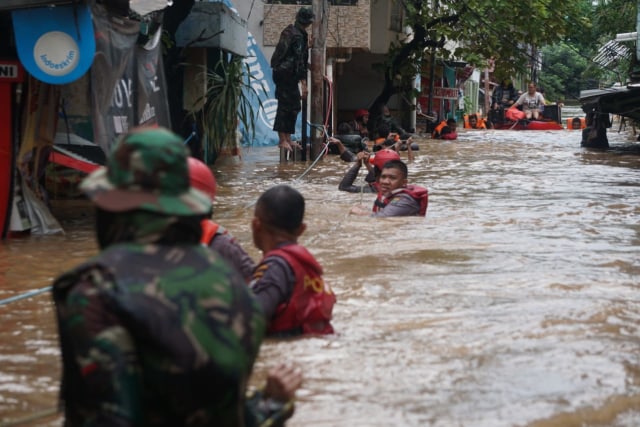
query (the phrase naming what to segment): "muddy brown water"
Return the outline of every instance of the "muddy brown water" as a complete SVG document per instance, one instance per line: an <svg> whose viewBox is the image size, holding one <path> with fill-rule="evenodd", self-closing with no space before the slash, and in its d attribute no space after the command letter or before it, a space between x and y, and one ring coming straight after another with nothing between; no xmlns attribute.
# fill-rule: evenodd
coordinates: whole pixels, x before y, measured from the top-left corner
<svg viewBox="0 0 640 427"><path fill-rule="evenodd" d="M311 163L280 164L276 147L245 149L243 160L222 161L214 167L220 186L213 216L233 232L254 258L261 256L252 245L249 225L255 200L262 191L279 182L293 185L306 196L308 229L301 240L326 268L325 278L337 293L333 337L264 342L252 382L259 385L269 367L282 360L299 364L306 373L291 426L431 426L438 427L575 426L640 426L640 151L629 128L618 134L616 123L609 133L612 151L582 150L577 131L461 131L457 141L421 140L417 159L409 165L411 181L430 187L428 217L377 219L347 215L350 207L361 202L370 206L373 196L338 192L337 184L349 165L330 155L299 179ZM19 425L61 426L61 416L37 416L56 406L60 367L56 328L50 297L47 293L0 307L0 423L32 416L38 419ZM91 209L85 202L56 202L54 209L66 231L65 235L22 238L0 243L0 300L51 284L52 278L95 253Z"/></svg>

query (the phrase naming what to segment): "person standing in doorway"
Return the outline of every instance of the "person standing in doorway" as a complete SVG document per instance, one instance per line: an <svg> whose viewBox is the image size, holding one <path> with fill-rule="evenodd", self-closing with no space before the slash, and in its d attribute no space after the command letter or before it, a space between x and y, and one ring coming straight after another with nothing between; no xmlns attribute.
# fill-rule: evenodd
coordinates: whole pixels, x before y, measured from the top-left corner
<svg viewBox="0 0 640 427"><path fill-rule="evenodd" d="M307 30L314 21L314 13L310 7L301 7L296 15L295 23L289 25L282 31L271 60L272 74L276 89L275 94L278 104L273 130L278 132L279 146L291 152L294 148L300 148L300 145L291 141L291 134L295 133L295 125L298 114L301 110L301 98L306 98L308 92L307 88L308 56L309 38Z"/></svg>

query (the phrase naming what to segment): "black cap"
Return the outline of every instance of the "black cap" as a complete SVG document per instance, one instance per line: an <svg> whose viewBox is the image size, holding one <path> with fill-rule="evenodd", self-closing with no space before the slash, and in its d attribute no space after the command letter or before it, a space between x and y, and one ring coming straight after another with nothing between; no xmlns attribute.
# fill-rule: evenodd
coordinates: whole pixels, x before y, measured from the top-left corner
<svg viewBox="0 0 640 427"><path fill-rule="evenodd" d="M315 16L312 10L312 8L308 7L301 7L297 13L296 18L296 22L304 26L306 26L314 22Z"/></svg>

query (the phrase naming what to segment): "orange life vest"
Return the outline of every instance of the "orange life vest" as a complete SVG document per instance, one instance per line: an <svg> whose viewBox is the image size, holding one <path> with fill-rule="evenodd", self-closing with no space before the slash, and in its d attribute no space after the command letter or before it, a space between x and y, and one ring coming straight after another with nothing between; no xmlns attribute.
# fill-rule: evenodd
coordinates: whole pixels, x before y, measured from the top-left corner
<svg viewBox="0 0 640 427"><path fill-rule="evenodd" d="M469 129L486 129L486 125L484 119L478 115L476 115L477 120L477 124L475 128L471 127L469 119L469 115L464 114L466 115L463 116L464 122L464 128Z"/></svg>
<svg viewBox="0 0 640 427"><path fill-rule="evenodd" d="M573 123L575 119L578 119L578 117L574 117L576 118L568 118L566 121L566 129L571 130L578 129L582 129L586 128L586 119L583 117L579 118L580 122L580 127L578 128L574 128Z"/></svg>
<svg viewBox="0 0 640 427"><path fill-rule="evenodd" d="M446 120L444 120L438 124L434 129L433 133L432 134L432 138L436 138L439 137L442 130L447 124Z"/></svg>
<svg viewBox="0 0 640 427"><path fill-rule="evenodd" d="M375 139L374 144L374 146L385 146L385 142L389 140L389 139L393 139L393 141L394 143L399 141L400 140L400 136L397 134L395 134L391 137L389 136L385 138L382 137Z"/></svg>
<svg viewBox="0 0 640 427"><path fill-rule="evenodd" d="M218 232L220 228L220 225L207 218L201 221L202 234L201 238L200 243L208 247L214 237Z"/></svg>

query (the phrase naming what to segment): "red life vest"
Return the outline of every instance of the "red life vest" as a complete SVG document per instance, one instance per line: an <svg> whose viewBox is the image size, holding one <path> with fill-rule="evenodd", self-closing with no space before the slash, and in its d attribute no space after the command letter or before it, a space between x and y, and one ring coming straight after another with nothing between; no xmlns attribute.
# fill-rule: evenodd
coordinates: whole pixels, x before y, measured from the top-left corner
<svg viewBox="0 0 640 427"><path fill-rule="evenodd" d="M330 323L333 307L336 301L335 295L330 287L322 279L322 268L306 248L298 244L291 244L266 252L265 257L275 255L284 258L292 268L296 279L292 295L289 301L278 306L268 329L268 333L285 332L300 328L303 334L330 334L335 331Z"/></svg>
<svg viewBox="0 0 640 427"><path fill-rule="evenodd" d="M209 246L215 236L221 228L220 225L216 223L209 219L203 219L201 222L202 234L201 238L200 243L206 246Z"/></svg>
<svg viewBox="0 0 640 427"><path fill-rule="evenodd" d="M428 205L428 189L417 185L406 185L408 186L393 190L391 194L388 198L379 193L377 198L373 206L373 212L378 212L390 203L391 201L397 194L404 193L409 195L417 201L418 201L420 206L418 216L426 216L426 213Z"/></svg>

